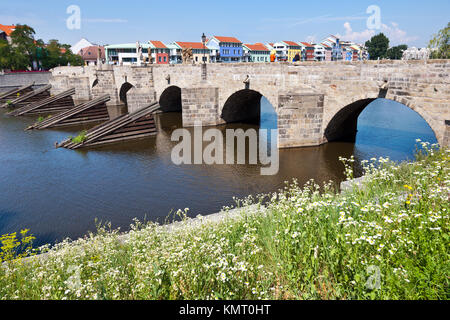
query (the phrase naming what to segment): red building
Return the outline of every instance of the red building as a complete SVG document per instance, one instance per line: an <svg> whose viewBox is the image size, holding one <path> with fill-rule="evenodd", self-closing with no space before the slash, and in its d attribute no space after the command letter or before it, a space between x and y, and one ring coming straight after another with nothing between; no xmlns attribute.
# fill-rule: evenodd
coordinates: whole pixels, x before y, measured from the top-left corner
<svg viewBox="0 0 450 320"><path fill-rule="evenodd" d="M300 42L301 46L302 44L302 49L304 48L306 52L306 61L315 61L315 46L309 43L304 42Z"/></svg>
<svg viewBox="0 0 450 320"><path fill-rule="evenodd" d="M157 64L169 64L170 49L165 46L161 41L152 41L154 40L150 41L149 42L151 50L151 54L153 59L153 62Z"/></svg>

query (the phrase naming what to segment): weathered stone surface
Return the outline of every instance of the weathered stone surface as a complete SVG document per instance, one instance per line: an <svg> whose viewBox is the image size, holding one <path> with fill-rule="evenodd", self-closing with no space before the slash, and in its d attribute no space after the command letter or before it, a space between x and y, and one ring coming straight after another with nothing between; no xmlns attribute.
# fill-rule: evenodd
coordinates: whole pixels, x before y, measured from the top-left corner
<svg viewBox="0 0 450 320"><path fill-rule="evenodd" d="M208 125L224 123L223 109L229 99L236 93L247 88L267 98L279 115L279 147L294 147L319 144L336 139L350 139L355 134L357 117L367 104L379 97L400 102L420 114L431 127L441 145L449 145L448 128L444 121L450 119L449 98L449 74L450 60L429 60L423 61L310 62L296 63L275 63L259 64L247 63L225 64L209 64L205 81L200 65L155 65L139 67L123 66L103 66L101 71L93 67L67 67L55 68L50 83L54 86L54 90L66 90L71 85L75 86L79 97L91 97L107 93L112 95L110 104L120 103L120 91L126 83L137 89L129 92L137 96L129 101L133 109L142 108L146 102L153 98L158 101L167 88L175 86L181 89L183 109L183 124L190 127L197 119ZM70 78L84 78L76 82ZM249 84L243 83L248 76ZM258 105L249 100L249 104Z"/></svg>

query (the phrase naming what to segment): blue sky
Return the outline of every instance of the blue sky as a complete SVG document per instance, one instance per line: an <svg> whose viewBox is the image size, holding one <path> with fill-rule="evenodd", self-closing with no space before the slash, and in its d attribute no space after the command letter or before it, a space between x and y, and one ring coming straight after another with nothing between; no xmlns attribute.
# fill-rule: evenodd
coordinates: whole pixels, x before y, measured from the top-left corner
<svg viewBox="0 0 450 320"><path fill-rule="evenodd" d="M373 0L367 1L324 0L311 2L296 0L273 1L253 0L200 1L162 0L115 1L95 0L83 1L49 0L32 1L16 0L0 0L0 24L29 24L35 29L37 38L41 38L45 41L56 38L64 43L73 44L83 37L95 43L106 44L154 40L160 40L164 42L179 41L199 41L202 33L210 35L235 36L245 43L270 42L281 40L306 41L320 41L330 34L338 34L345 40L352 40L362 43L372 35L382 30L391 40L391 45L406 43L411 46L426 46L431 36L449 23L450 1L440 0L418 1L414 0L378 1ZM81 28L77 30L69 30L66 25L66 21L69 16L66 12L70 4L79 6L81 14ZM365 10L371 5L377 5L381 10L381 27L376 30L368 30L367 20L370 15Z"/></svg>

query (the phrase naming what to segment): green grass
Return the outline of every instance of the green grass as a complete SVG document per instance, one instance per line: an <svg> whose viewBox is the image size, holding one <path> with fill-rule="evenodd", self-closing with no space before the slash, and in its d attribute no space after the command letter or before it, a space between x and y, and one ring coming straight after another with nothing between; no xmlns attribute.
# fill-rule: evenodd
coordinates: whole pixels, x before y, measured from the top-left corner
<svg viewBox="0 0 450 320"><path fill-rule="evenodd" d="M21 259L8 260L0 272L0 298L13 299L449 299L449 170L450 150L439 150L424 143L425 150L418 153L416 162L395 164L386 159L374 159L363 163L367 177L364 186L341 194L334 190L331 183L319 186L311 182L300 188L295 182L281 191L270 195L265 207L256 205L245 211L240 217L219 222L191 225L184 221L185 227L171 231L154 223L134 223L128 237L122 243L117 236L119 231L101 227L97 233L75 241L67 240L52 247L39 249L47 252L46 258L23 263ZM256 199L249 198L240 202L243 206L261 201L263 197ZM347 176L352 176L352 159L345 161ZM186 211L179 211L180 216L185 216Z"/></svg>
<svg viewBox="0 0 450 320"><path fill-rule="evenodd" d="M83 130L78 136L74 137L70 137L71 141L74 143L82 143L88 138L86 137L87 131L85 130Z"/></svg>
<svg viewBox="0 0 450 320"><path fill-rule="evenodd" d="M43 121L52 117L52 115L48 115L47 117L41 116L39 116L39 118L37 120L38 123L43 122Z"/></svg>

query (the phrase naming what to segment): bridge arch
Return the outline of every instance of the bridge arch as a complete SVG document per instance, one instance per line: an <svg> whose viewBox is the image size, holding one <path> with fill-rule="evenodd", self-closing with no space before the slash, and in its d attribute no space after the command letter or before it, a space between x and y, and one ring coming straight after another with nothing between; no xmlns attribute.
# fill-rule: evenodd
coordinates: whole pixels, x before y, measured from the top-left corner
<svg viewBox="0 0 450 320"><path fill-rule="evenodd" d="M130 90L135 87L130 83L128 82L124 82L121 86L119 90L119 98L120 102L124 103L127 107L128 108L127 94L129 90Z"/></svg>
<svg viewBox="0 0 450 320"><path fill-rule="evenodd" d="M219 117L226 123L234 123L239 122L255 124L259 124L261 119L261 100L263 96L270 102L274 110L276 110L276 106L272 104L271 99L262 94L258 91L250 89L242 89L231 94L224 103Z"/></svg>
<svg viewBox="0 0 450 320"><path fill-rule="evenodd" d="M165 112L180 112L182 111L182 107L181 88L177 86L173 85L168 87L162 92L162 93L159 98L159 103L162 111Z"/></svg>
<svg viewBox="0 0 450 320"><path fill-rule="evenodd" d="M426 122L433 132L437 140L440 142L438 124L430 115L425 112L423 108L410 101L397 101L395 98L391 99L383 97L377 98L365 98L357 100L339 109L329 121L324 123L324 139L326 142L339 141L345 141L354 142L356 138L358 121L359 116L369 104L378 99L384 99L397 102L415 112Z"/></svg>

